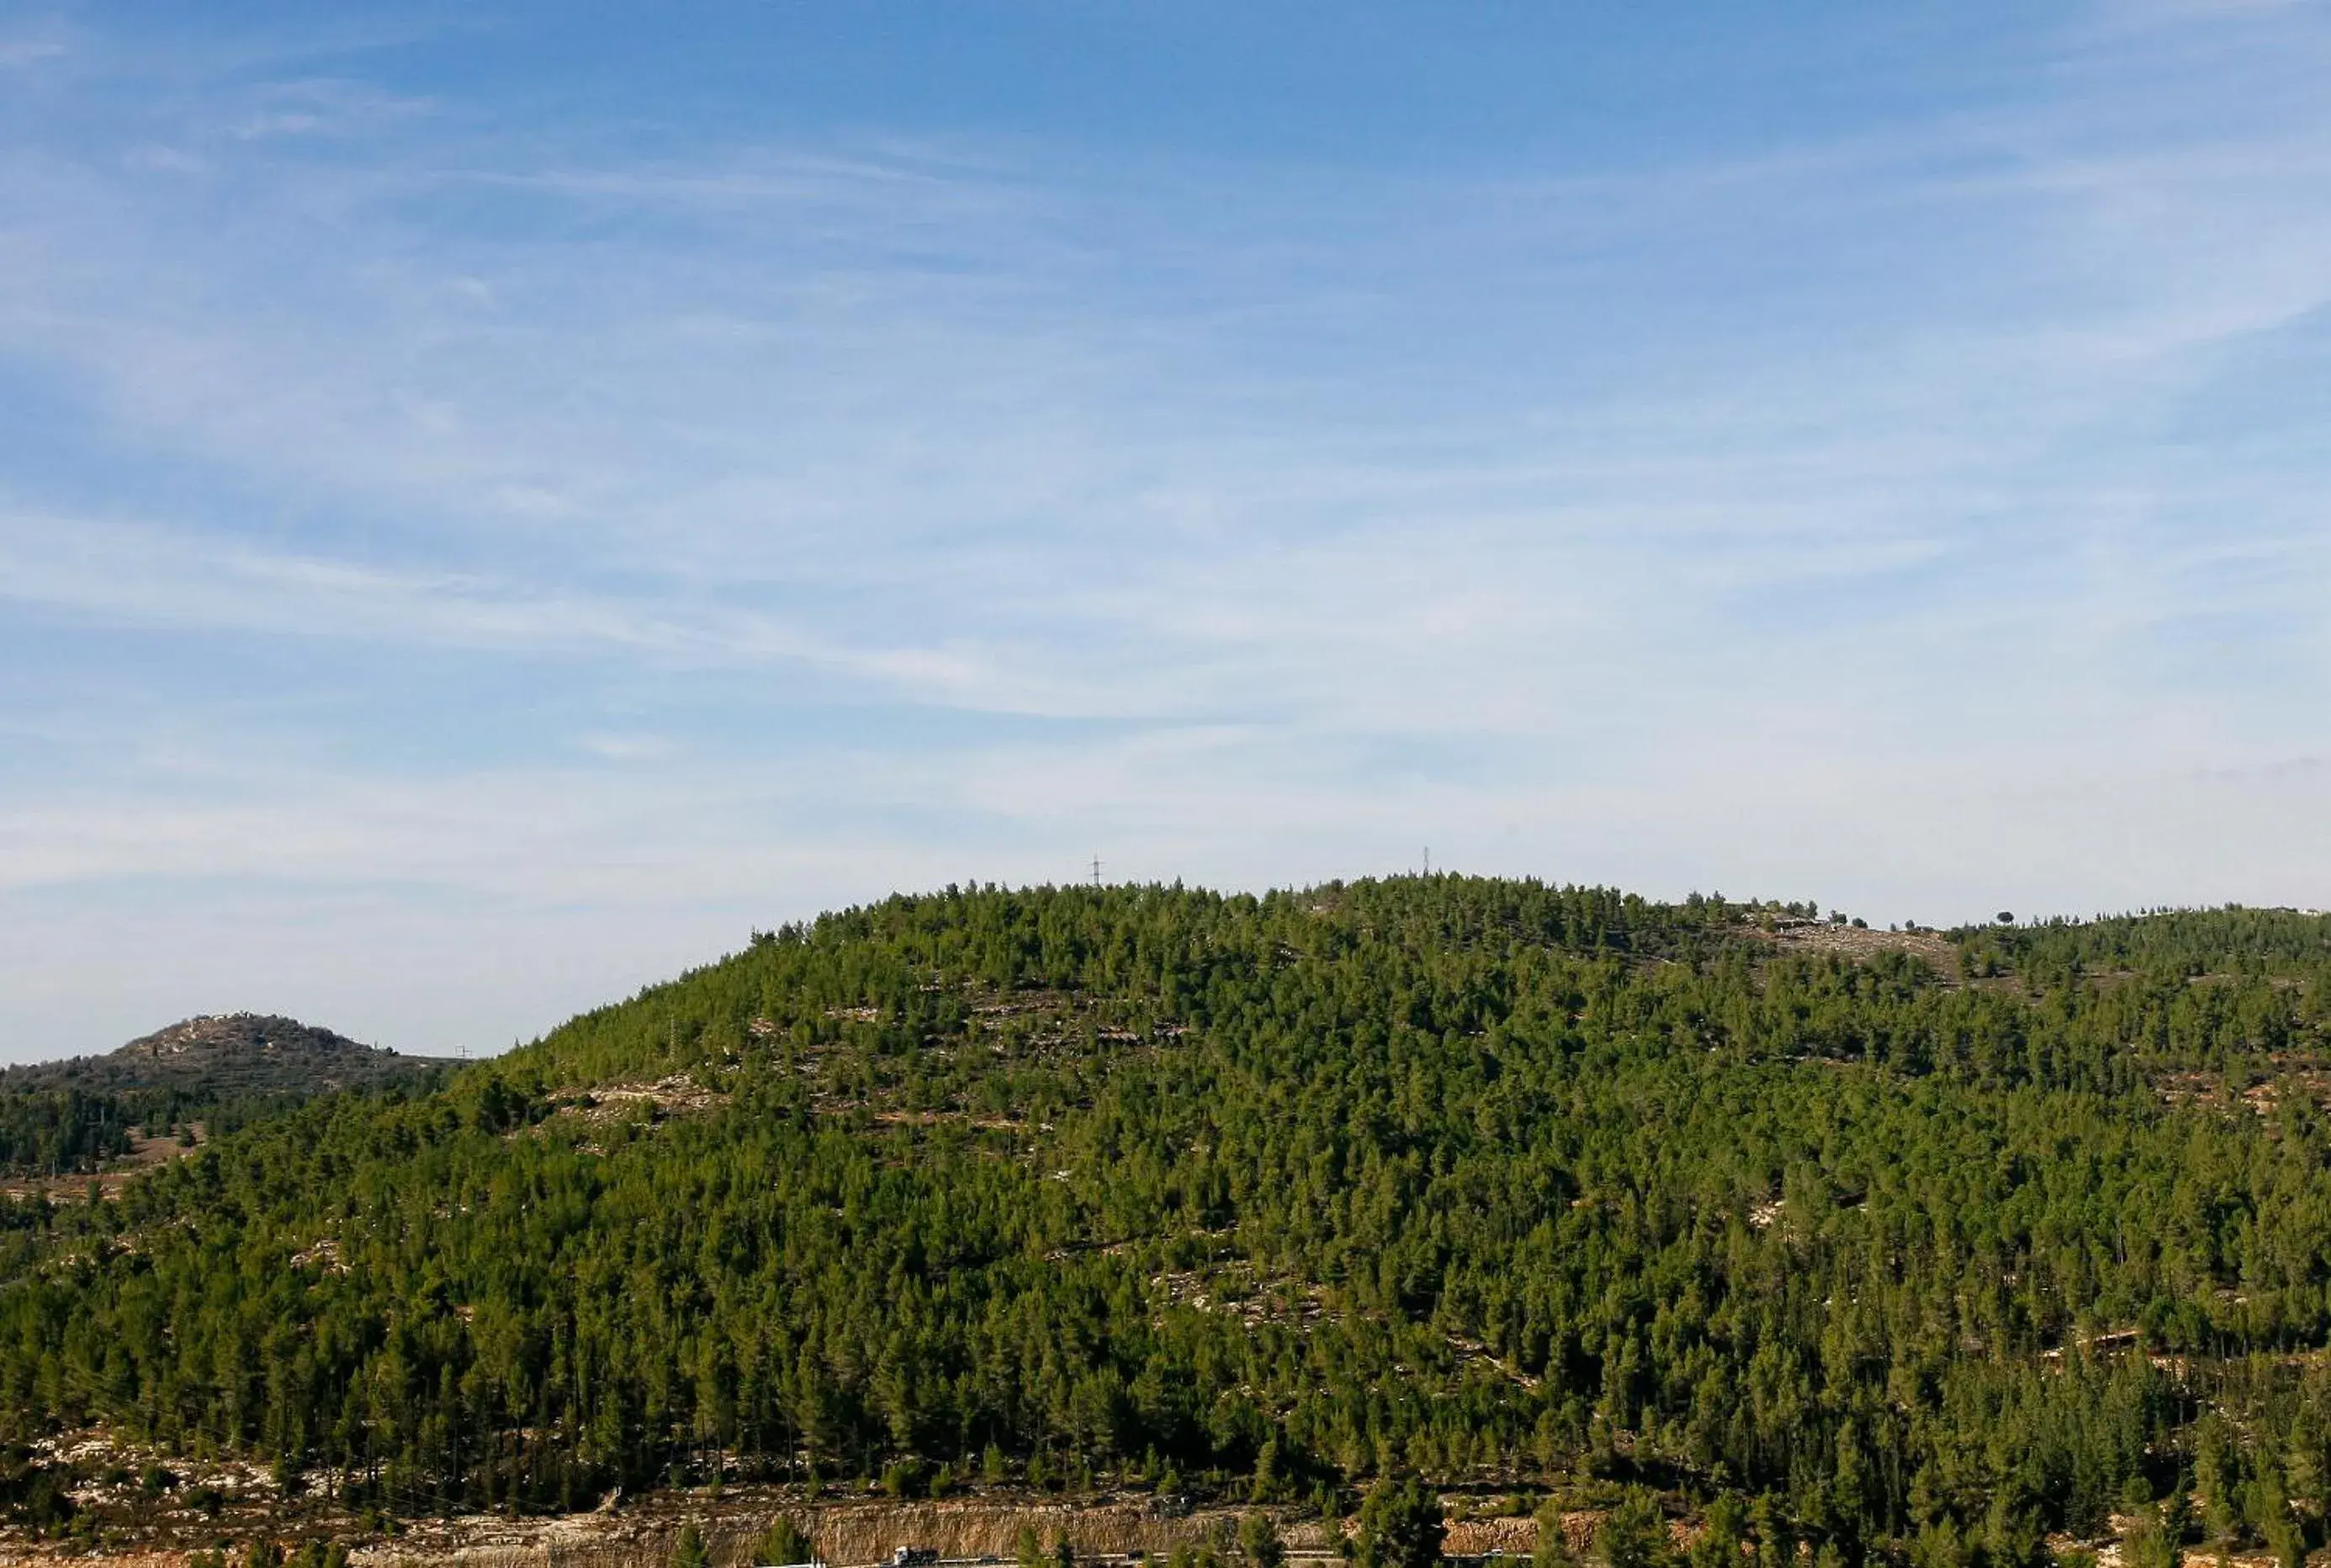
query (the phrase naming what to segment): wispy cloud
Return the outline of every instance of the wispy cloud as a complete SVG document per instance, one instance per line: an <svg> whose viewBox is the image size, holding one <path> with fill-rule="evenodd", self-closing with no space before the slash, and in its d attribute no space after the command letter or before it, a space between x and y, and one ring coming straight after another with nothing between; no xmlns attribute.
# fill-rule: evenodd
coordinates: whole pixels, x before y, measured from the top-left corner
<svg viewBox="0 0 2331 1568"><path fill-rule="evenodd" d="M62 43L48 40L0 40L0 69L22 68L61 57L67 52Z"/></svg>
<svg viewBox="0 0 2331 1568"><path fill-rule="evenodd" d="M626 966L619 929L704 935L914 881L1062 871L1096 851L1124 873L1253 882L1403 865L1424 841L1451 863L1856 901L1876 916L2229 896L2287 898L2331 871L2294 758L2331 750L2327 458L2303 401L2331 359L2331 113L2306 88L2331 61L2318 9L2149 7L2023 35L2019 72L1983 100L1708 154L1545 167L1518 157L1419 169L1127 152L1105 161L1039 136L864 129L661 137L652 157L436 92L372 85L347 50L236 48L194 70L75 37L72 90L18 122L0 161L0 394L23 434L0 434L0 716L32 743L0 768L0 936L97 965L97 909L206 897L314 908L350 936L339 984L433 914L543 976L584 927L612 992L674 960L662 937ZM218 937L204 961L259 988L281 944ZM480 1012L512 1032L548 983Z"/></svg>

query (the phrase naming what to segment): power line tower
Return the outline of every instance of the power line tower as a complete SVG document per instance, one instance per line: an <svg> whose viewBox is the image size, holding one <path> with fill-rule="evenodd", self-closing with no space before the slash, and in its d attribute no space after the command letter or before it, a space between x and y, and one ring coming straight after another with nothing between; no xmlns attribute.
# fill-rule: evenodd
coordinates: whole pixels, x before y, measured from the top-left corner
<svg viewBox="0 0 2331 1568"><path fill-rule="evenodd" d="M1097 855L1091 860L1091 874L1093 886L1097 889L1101 888L1101 868L1102 862Z"/></svg>

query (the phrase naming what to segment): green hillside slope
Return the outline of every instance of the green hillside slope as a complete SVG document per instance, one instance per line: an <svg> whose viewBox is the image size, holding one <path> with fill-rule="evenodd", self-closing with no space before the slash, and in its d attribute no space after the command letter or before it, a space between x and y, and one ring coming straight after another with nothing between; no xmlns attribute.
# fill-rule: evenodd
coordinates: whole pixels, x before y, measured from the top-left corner
<svg viewBox="0 0 2331 1568"><path fill-rule="evenodd" d="M1982 1540L2000 1568L2052 1527L2093 1533L2124 1500L2197 1486L2219 1533L2282 1540L2313 1525L2331 1444L2331 1139L2316 1100L2330 1081L2331 920L2242 910L1897 938L1707 899L1664 907L1608 892L1434 877L1238 898L1173 889L948 891L790 927L413 1098L330 1098L227 1137L93 1208L0 1210L0 1438L102 1421L175 1448L251 1451L385 1506L572 1506L607 1487L728 1475L1004 1475L1070 1489L1124 1474L1300 1497L1391 1472L1510 1485L1584 1474L1646 1480L1697 1497L1770 1493L1760 1516L1852 1563L1880 1548L1942 1564Z"/></svg>

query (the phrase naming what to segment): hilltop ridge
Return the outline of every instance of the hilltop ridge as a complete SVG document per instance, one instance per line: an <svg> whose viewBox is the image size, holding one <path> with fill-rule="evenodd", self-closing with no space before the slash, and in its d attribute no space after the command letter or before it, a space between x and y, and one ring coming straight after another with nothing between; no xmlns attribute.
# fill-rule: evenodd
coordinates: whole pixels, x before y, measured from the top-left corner
<svg viewBox="0 0 2331 1568"><path fill-rule="evenodd" d="M278 1015L243 1012L190 1017L105 1053L0 1069L0 1180L8 1193L85 1193L81 1177L102 1175L104 1191L116 1192L133 1171L172 1158L204 1136L281 1116L317 1097L402 1087L417 1092L435 1084L454 1063L366 1046L331 1031Z"/></svg>
<svg viewBox="0 0 2331 1568"><path fill-rule="evenodd" d="M208 1095L315 1094L378 1085L452 1065L440 1059L402 1055L292 1018L246 1012L191 1017L127 1042L109 1053L0 1068L0 1093L76 1089L93 1094L165 1089Z"/></svg>
<svg viewBox="0 0 2331 1568"><path fill-rule="evenodd" d="M1438 875L1235 896L1175 887L947 888L755 934L743 949L402 1095L328 1095L222 1136L93 1204L8 1211L0 1260L0 1441L96 1430L157 1453L239 1456L314 1499L319 1529L376 1531L385 1516L582 1510L617 1489L881 1487L900 1499L1013 1487L1075 1503L1133 1489L1341 1516L1388 1478L1543 1503L1650 1498L1736 1533L1753 1516L1765 1561L2047 1568L2032 1542L2104 1539L2118 1515L2187 1534L2202 1525L2145 1510L2190 1481L2228 1547L2322 1540L2331 1478L2331 919L2241 908L1882 933L1790 906ZM50 1516L128 1527L128 1495Z"/></svg>

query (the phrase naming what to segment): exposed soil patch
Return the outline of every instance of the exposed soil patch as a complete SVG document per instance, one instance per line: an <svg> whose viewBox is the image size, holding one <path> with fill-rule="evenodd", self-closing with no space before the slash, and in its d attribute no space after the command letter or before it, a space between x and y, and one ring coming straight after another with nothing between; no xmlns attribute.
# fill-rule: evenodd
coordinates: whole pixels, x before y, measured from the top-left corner
<svg viewBox="0 0 2331 1568"><path fill-rule="evenodd" d="M1743 936L1770 943L1782 951L1832 955L1859 962L1889 952L1902 952L1925 960L1945 979L1955 978L1958 951L1952 942L1934 930L1886 931L1796 917L1776 919L1770 929L1754 924L1738 927Z"/></svg>
<svg viewBox="0 0 2331 1568"><path fill-rule="evenodd" d="M981 1116L966 1111L944 1110L885 1110L875 1113L872 1119L881 1125L927 1126L951 1124L957 1124L988 1131L1024 1131L1029 1126L1025 1121L998 1115Z"/></svg>
<svg viewBox="0 0 2331 1568"><path fill-rule="evenodd" d="M571 1119L596 1125L639 1118L643 1112L652 1117L710 1111L726 1102L727 1096L707 1088L689 1075L673 1075L651 1082L610 1084L551 1091L550 1098L557 1107L553 1119Z"/></svg>
<svg viewBox="0 0 2331 1568"><path fill-rule="evenodd" d="M2165 1105L2226 1112L2243 1110L2260 1118L2269 1118L2286 1100L2295 1099L2320 1109L2331 1108L2331 1070L2315 1055L2283 1050L2273 1055L2276 1077L2233 1089L2221 1073L2187 1069L2160 1071L2151 1078L2155 1091Z"/></svg>
<svg viewBox="0 0 2331 1568"><path fill-rule="evenodd" d="M93 1185L104 1199L116 1199L132 1179L145 1172L186 1156L208 1138L206 1130L200 1122L190 1126L196 1143L186 1145L176 1136L148 1136L142 1129L131 1128L131 1150L125 1157L109 1163L98 1173L12 1178L0 1182L0 1196L20 1199L45 1193L52 1202L85 1202Z"/></svg>
<svg viewBox="0 0 2331 1568"><path fill-rule="evenodd" d="M683 1526L693 1523L704 1535L714 1568L741 1568L775 1520L787 1516L805 1530L823 1559L839 1568L881 1563L899 1545L937 1550L944 1558L1013 1562L1022 1528L1032 1526L1047 1546L1064 1538L1087 1562L1232 1540L1245 1508L1170 1506L1143 1493L1119 1493L1071 1502L1002 1491L915 1503L856 1497L808 1500L796 1489L756 1487L662 1492L634 1500L612 1497L593 1511L530 1519L480 1514L411 1521L394 1535L365 1531L358 1520L310 1497L295 1500L279 1496L262 1475L222 1472L200 1479L225 1495L214 1516L179 1500L197 1488L189 1476L168 1499L147 1505L145 1525L127 1523L135 1491L90 1486L81 1490L112 1518L96 1551L0 1530L0 1564L62 1561L151 1568L184 1568L187 1554L224 1544L234 1557L248 1541L335 1537L351 1542L357 1568L392 1568L409 1563L461 1563L471 1568L666 1568ZM1326 1527L1305 1509L1273 1508L1282 1538L1296 1554L1326 1554L1334 1544ZM1493 1531L1529 1521L1481 1521Z"/></svg>

